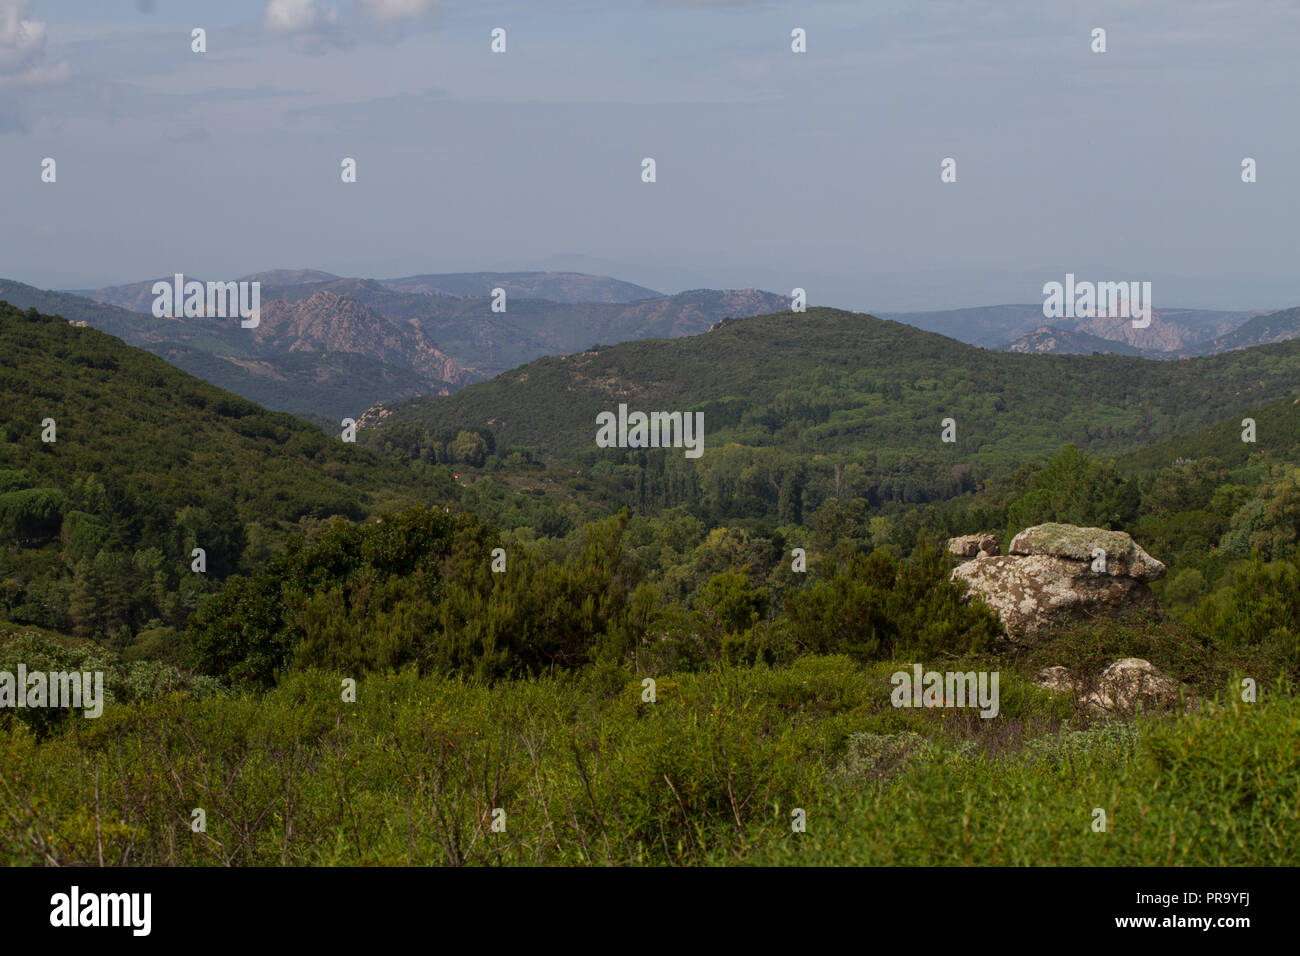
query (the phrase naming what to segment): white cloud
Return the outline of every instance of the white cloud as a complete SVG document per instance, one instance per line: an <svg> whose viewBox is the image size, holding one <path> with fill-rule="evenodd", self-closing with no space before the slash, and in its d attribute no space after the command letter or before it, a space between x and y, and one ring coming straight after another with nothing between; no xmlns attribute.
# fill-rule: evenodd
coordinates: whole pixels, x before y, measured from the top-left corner
<svg viewBox="0 0 1300 956"><path fill-rule="evenodd" d="M368 10L376 19L387 21L423 17L433 12L437 5L436 0L360 0L360 4Z"/></svg>
<svg viewBox="0 0 1300 956"><path fill-rule="evenodd" d="M63 81L71 74L67 62L45 63L46 23L27 18L31 4L29 0L0 0L0 87L39 86Z"/></svg>
<svg viewBox="0 0 1300 956"><path fill-rule="evenodd" d="M288 34L308 34L321 32L336 24L338 17L336 8L319 8L313 0L269 0L263 19L266 28L272 32Z"/></svg>

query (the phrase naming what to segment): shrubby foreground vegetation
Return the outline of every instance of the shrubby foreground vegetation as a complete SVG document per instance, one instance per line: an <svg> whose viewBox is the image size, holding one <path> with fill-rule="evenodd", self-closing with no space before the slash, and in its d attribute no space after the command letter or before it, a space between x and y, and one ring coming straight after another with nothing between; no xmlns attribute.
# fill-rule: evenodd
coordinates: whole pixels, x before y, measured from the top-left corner
<svg viewBox="0 0 1300 956"><path fill-rule="evenodd" d="M514 864L920 863L1281 864L1295 861L1292 834L1300 809L1300 708L1292 694L1300 607L1275 584L1293 565L1246 562L1227 588L1186 617L1153 627L1083 625L1062 631L1016 660L997 650L995 618L980 603L962 604L945 557L925 540L901 560L886 546L866 554L844 547L799 577L748 537L707 532L683 560L644 561L679 517L638 524L625 514L579 529L568 541L509 546L510 572L493 574L487 555L504 537L471 516L418 507L361 525L343 522L299 538L252 577L236 577L199 608L172 659L110 665L114 705L98 721L31 710L3 713L0 796L10 824L0 850L10 862L186 864ZM1179 680L1197 703L1193 713L1103 720L1031 682L1039 667L1063 663L1082 679L1127 654L1142 655ZM999 670L1000 715L983 721L971 711L894 709L889 675L914 660L942 670ZM27 636L6 646L30 663L38 650L48 669L88 663L86 646ZM1241 703L1242 674L1260 683L1260 701ZM1096 807L1108 813L1108 834L1090 831ZM808 832L790 832L794 808L805 811ZM346 678L358 680L356 702L341 699ZM193 809L205 811L205 833L190 830ZM490 830L495 809L505 810L505 832ZM655 678L655 701L643 699L645 677ZM742 547L757 549L731 571Z"/></svg>
<svg viewBox="0 0 1300 956"><path fill-rule="evenodd" d="M266 695L198 700L176 694L112 709L102 718L40 742L24 727L0 736L0 777L8 825L0 832L0 851L10 863L280 865L801 863L806 864L1293 864L1300 765L1300 707L1280 687L1252 706L1227 697L1187 717L1067 729L1067 705L1013 675L1004 681L1002 717L983 724L945 711L898 711L888 704L890 664L862 668L845 657L809 657L782 668L727 666L660 681L656 704L642 704L638 677L620 670L594 670L583 679L533 678L491 687L412 672L363 680L356 705L339 702L339 674L303 670ZM1106 835L1089 829L1096 806L1109 814ZM806 811L807 833L791 833L792 809ZM206 833L189 828L195 806L206 810ZM505 832L491 832L492 809L505 809Z"/></svg>

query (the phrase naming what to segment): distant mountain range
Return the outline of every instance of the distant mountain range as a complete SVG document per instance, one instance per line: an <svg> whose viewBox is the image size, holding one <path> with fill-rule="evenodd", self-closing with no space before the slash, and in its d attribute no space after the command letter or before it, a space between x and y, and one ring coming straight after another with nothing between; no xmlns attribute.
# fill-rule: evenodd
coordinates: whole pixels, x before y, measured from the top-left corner
<svg viewBox="0 0 1300 956"><path fill-rule="evenodd" d="M1300 337L1300 307L1277 312L1255 313L1157 313L1153 315L1151 327L1163 341L1183 340L1183 344L1168 349L1140 348L1115 338L1126 330L1114 320L1110 320L1110 337L1046 326L1042 326L1017 338L1006 347L1009 351L1068 354L1088 354L1092 352L1104 352L1160 359L1175 359L1211 355L1278 342ZM1228 331L1210 338L1198 340L1194 323L1179 325L1181 315L1192 315L1202 320L1201 330L1215 327L1213 316L1231 316L1234 323L1242 316L1248 317ZM1131 320L1123 323L1134 336L1143 332L1131 328Z"/></svg>
<svg viewBox="0 0 1300 956"><path fill-rule="evenodd" d="M569 355L628 341L693 336L729 322L789 311L787 297L759 290L695 290L669 295L611 277L570 272L490 272L417 275L390 279L351 278L311 269L276 269L240 277L262 283L262 321L259 329L242 329L237 321L208 318L162 319L152 317L154 279L79 293L47 292L0 279L0 299L87 324L160 355L178 367L265 406L331 425L381 403L392 405L421 395L444 395L546 356ZM1169 359L1211 354L1300 337L1300 308L1273 313L1172 309L1155 311L1148 329L1134 329L1130 319L1100 317L1046 322L1039 304L998 306L885 316L912 326L985 348L1034 353L1089 354L1096 352ZM494 311L493 289L505 289L505 311Z"/></svg>
<svg viewBox="0 0 1300 956"><path fill-rule="evenodd" d="M1300 308L1293 308L1282 311L1257 315L1228 333L1185 351L1189 355L1216 354L1227 351L1287 340L1300 337Z"/></svg>
<svg viewBox="0 0 1300 956"><path fill-rule="evenodd" d="M205 318L159 318L65 293L48 292L0 279L0 300L85 324L154 353L184 371L274 410L291 412L320 424L336 425L343 417L354 416L377 401L427 394L443 394L484 376L460 365L427 340L418 329L394 323L348 298L321 292L302 305L275 300L262 304L260 325L255 329L243 329L237 320Z"/></svg>
<svg viewBox="0 0 1300 956"><path fill-rule="evenodd" d="M263 299L303 300L322 290L348 296L395 322L411 324L458 362L489 377L539 357L580 351L598 344L609 344L641 338L674 337L702 333L722 318L751 316L789 308L787 298L755 290L724 291L700 290L621 303L603 302L570 303L506 295L506 312L494 312L490 295L458 297L444 294L397 291L390 282L369 279L348 278L263 289ZM593 284L598 295L606 292Z"/></svg>
<svg viewBox="0 0 1300 956"><path fill-rule="evenodd" d="M433 274L375 280L380 285L397 292L463 297L491 297L494 288L503 288L508 297L545 299L557 303L621 303L663 296L661 292L604 276L556 272L481 272L475 273ZM72 290L73 294L134 311L150 313L154 296L151 290L156 279L91 290ZM242 276L239 281L259 281L265 289L345 281L356 281L318 270L295 270L277 269ZM161 281L170 281L172 276L164 276Z"/></svg>
<svg viewBox="0 0 1300 956"><path fill-rule="evenodd" d="M614 279L568 273L473 273L417 276L392 280L345 278L314 270L271 270L241 278L263 283L260 327L244 330L237 321L203 317L175 319L152 316L153 280L95 290L86 295L46 291L0 279L0 300L82 322L157 354L182 369L265 406L333 425L378 403L447 392L540 357L639 338L671 337L701 333L724 318L768 313L787 307L786 298L754 290L729 291L701 290L669 296ZM527 297L536 291L570 298L588 294L599 301L567 302ZM506 289L506 312L493 312L492 288ZM436 289L483 292L475 295L451 295Z"/></svg>
<svg viewBox="0 0 1300 956"><path fill-rule="evenodd" d="M932 312L900 313L882 313L880 317L899 321L985 348L1007 348L1017 351L1053 351L1045 345L1053 336L1043 337L1044 330L1050 331L1064 353L1079 352L1081 343L1090 343L1098 351L1172 358L1197 346L1225 336L1257 316L1268 314L1267 310L1239 311L1218 311L1187 309L1155 309L1148 328L1134 328L1130 318L1100 316L1070 319L1044 319L1042 304L1014 304ZM1241 347L1265 342L1246 342ZM1102 343L1121 343L1106 348Z"/></svg>

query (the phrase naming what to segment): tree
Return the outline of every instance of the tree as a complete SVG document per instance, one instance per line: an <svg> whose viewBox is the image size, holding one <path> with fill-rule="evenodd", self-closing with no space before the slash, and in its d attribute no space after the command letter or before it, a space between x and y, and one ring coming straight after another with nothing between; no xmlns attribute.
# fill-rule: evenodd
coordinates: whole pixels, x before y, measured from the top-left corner
<svg viewBox="0 0 1300 956"><path fill-rule="evenodd" d="M802 520L803 492L807 479L806 467L801 463L790 467L786 470L781 483L778 508L779 521L783 524L800 524Z"/></svg>
<svg viewBox="0 0 1300 956"><path fill-rule="evenodd" d="M697 605L707 618L727 633L735 634L751 627L759 621L766 609L766 596L762 590L751 586L748 567L737 571L730 571L714 576L701 590Z"/></svg>
<svg viewBox="0 0 1300 956"><path fill-rule="evenodd" d="M484 463L489 452L486 440L478 433L466 430L461 430L450 444L448 450L453 462L465 463L475 467L481 467Z"/></svg>
<svg viewBox="0 0 1300 956"><path fill-rule="evenodd" d="M60 532L64 513L67 509L67 500L63 492L56 488L33 488L0 494L0 529L9 537L25 544L39 544L54 539Z"/></svg>

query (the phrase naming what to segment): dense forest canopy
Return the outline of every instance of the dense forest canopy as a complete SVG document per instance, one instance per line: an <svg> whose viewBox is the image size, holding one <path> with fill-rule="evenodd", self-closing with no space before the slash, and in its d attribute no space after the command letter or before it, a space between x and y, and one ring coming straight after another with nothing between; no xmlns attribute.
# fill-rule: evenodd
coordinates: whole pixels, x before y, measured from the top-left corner
<svg viewBox="0 0 1300 956"><path fill-rule="evenodd" d="M441 501L453 491L450 479L438 472L389 462L289 415L271 412L174 369L162 360L95 330L0 304L0 528L8 545L0 557L2 616L17 622L128 643L142 631L181 627L199 599L233 572L259 567L291 530L338 516L356 520L390 505ZM191 574L191 551L200 546L206 553L206 573Z"/></svg>
<svg viewBox="0 0 1300 956"><path fill-rule="evenodd" d="M1300 370L1300 340L1202 359L1162 362L1108 355L1041 356L985 351L897 323L826 309L729 321L701 337L634 342L529 364L448 397L420 399L368 414L359 439L370 448L428 464L450 464L462 471L483 468L495 480L481 491L489 499L499 483L547 505L551 526L625 505L644 513L684 506L709 523L747 521L801 523L831 500L862 499L873 509L896 509L960 499L1012 474L1027 462L1045 460L1069 443L1098 458L1124 456L1128 472L1163 467L1199 454L1237 465L1252 453L1275 455L1295 440L1294 383ZM680 449L596 448L596 415L622 404L645 411L703 412L704 457L688 459ZM1239 441L1244 416L1257 420L1257 442Z"/></svg>

